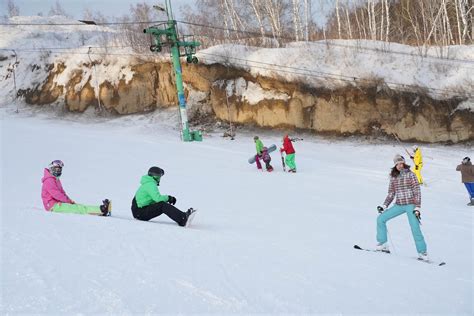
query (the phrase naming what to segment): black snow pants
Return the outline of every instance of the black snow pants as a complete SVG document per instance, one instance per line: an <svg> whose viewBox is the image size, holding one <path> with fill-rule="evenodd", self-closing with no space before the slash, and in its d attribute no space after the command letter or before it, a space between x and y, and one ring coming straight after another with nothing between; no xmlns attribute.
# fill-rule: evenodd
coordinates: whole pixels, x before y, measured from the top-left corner
<svg viewBox="0 0 474 316"><path fill-rule="evenodd" d="M164 213L165 214L181 226L185 226L187 219L186 213L181 211L177 208L172 205L165 202L160 202L156 203L143 207L138 207L136 201L135 196L132 201L132 204L131 208L133 216L136 219L144 221L148 221Z"/></svg>

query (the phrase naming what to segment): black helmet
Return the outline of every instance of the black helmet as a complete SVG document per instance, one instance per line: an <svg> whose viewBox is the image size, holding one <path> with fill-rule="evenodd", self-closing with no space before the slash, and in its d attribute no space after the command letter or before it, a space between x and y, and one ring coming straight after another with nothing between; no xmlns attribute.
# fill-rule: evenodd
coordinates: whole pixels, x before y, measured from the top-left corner
<svg viewBox="0 0 474 316"><path fill-rule="evenodd" d="M162 177L165 173L163 169L159 168L160 167L152 166L148 171L148 175L154 177Z"/></svg>

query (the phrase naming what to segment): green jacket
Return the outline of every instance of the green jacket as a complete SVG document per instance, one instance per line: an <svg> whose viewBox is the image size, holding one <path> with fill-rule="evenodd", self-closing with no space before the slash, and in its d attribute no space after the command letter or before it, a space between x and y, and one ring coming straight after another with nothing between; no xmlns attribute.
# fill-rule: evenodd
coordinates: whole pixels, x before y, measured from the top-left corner
<svg viewBox="0 0 474 316"><path fill-rule="evenodd" d="M163 202L167 202L169 198L168 195L161 195L158 188L157 183L151 176L145 175L140 180L141 185L138 189L135 195L136 202L138 207L144 207L154 203Z"/></svg>
<svg viewBox="0 0 474 316"><path fill-rule="evenodd" d="M255 141L257 154L260 155L262 154L262 151L264 146L261 140L259 139L258 139Z"/></svg>

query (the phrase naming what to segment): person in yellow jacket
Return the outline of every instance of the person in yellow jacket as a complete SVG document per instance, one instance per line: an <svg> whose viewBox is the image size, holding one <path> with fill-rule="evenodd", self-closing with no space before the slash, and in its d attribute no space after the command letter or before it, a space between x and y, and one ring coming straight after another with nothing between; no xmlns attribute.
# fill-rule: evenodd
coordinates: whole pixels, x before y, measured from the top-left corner
<svg viewBox="0 0 474 316"><path fill-rule="evenodd" d="M423 166L423 161L422 157L421 150L417 145L413 145L412 148L413 152L410 156L414 163L414 166L412 170L415 174L418 180L419 184L423 184L423 179L421 175L421 170Z"/></svg>

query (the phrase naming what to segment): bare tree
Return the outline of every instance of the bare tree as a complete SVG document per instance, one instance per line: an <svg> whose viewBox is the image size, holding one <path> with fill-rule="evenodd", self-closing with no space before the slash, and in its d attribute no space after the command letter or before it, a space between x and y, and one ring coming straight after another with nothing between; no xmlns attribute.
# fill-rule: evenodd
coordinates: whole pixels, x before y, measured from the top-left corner
<svg viewBox="0 0 474 316"><path fill-rule="evenodd" d="M347 0L345 7L346 21L348 33L350 39L354 38L353 37L352 32L351 22L349 14L349 3Z"/></svg>
<svg viewBox="0 0 474 316"><path fill-rule="evenodd" d="M263 7L268 18L270 22L273 37L279 45L283 31L281 22L282 22L283 9L284 7L283 0L263 0Z"/></svg>
<svg viewBox="0 0 474 316"><path fill-rule="evenodd" d="M335 9L337 21L338 34L338 38L340 39L342 38L341 33L341 26L339 10L339 0L336 0L336 5Z"/></svg>
<svg viewBox="0 0 474 316"><path fill-rule="evenodd" d="M386 9L386 24L385 41L389 42L390 24L390 4L388 0L384 0Z"/></svg>
<svg viewBox="0 0 474 316"><path fill-rule="evenodd" d="M20 15L20 11L18 6L16 5L14 0L8 0L7 3L8 16L11 17Z"/></svg>
<svg viewBox="0 0 474 316"><path fill-rule="evenodd" d="M295 40L298 41L300 40L300 33L301 27L300 18L300 14L299 10L300 4L299 0L292 0L292 13L294 30Z"/></svg>
<svg viewBox="0 0 474 316"><path fill-rule="evenodd" d="M264 14L261 2L257 0L249 0L249 3L254 13L258 23L258 25L262 39L262 44L265 40L265 33L264 20L263 14Z"/></svg>
<svg viewBox="0 0 474 316"><path fill-rule="evenodd" d="M305 22L305 41L309 41L309 37L310 27L309 28L310 23L311 5L311 0L304 0L304 4Z"/></svg>
<svg viewBox="0 0 474 316"><path fill-rule="evenodd" d="M53 6L51 6L51 7L48 14L50 16L59 15L69 17L69 16L61 5L59 1L57 0Z"/></svg>
<svg viewBox="0 0 474 316"><path fill-rule="evenodd" d="M130 5L130 14L119 19L122 24L120 40L138 52L147 52L152 42L151 35L145 35L142 30L149 26L150 26L152 22L158 20L158 12L146 3L139 3L135 5ZM162 20L165 20L163 16Z"/></svg>

